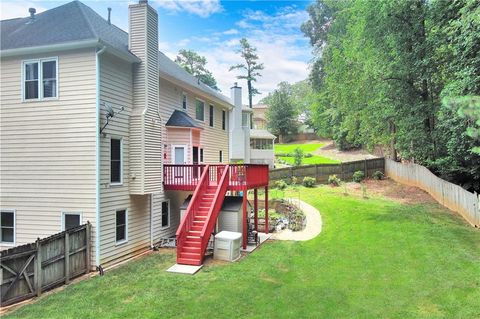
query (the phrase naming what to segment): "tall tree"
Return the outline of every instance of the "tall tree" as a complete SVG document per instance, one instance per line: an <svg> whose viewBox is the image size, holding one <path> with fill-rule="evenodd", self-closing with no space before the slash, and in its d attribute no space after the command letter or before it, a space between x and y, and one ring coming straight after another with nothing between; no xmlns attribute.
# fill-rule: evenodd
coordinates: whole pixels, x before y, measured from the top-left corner
<svg viewBox="0 0 480 319"><path fill-rule="evenodd" d="M207 61L205 57L200 55L192 50L187 50L183 49L179 51L175 61L178 64L188 72L194 76L199 80L213 89L219 91L216 81L212 74L206 67Z"/></svg>
<svg viewBox="0 0 480 319"><path fill-rule="evenodd" d="M279 135L284 139L289 135L296 133L298 125L296 118L297 110L295 106L292 102L291 93L291 86L286 82L281 82L276 90L273 91L266 100L268 107L266 115L268 129L273 133Z"/></svg>
<svg viewBox="0 0 480 319"><path fill-rule="evenodd" d="M245 61L244 63L240 63L236 65L230 67L230 71L237 69L243 70L245 74L237 76L238 79L243 79L247 81L247 85L249 101L249 107L252 108L253 95L254 96L261 93L257 89L253 87L252 82L256 82L258 77L262 76L261 75L260 71L264 69L263 63L258 63L259 58L257 54L257 49L250 44L246 38L242 38L240 42L241 49L237 51Z"/></svg>
<svg viewBox="0 0 480 319"><path fill-rule="evenodd" d="M376 145L388 146L391 157L419 162L444 178L457 183L468 189L480 190L480 157L471 150L477 150L478 141L472 133L472 117L464 116L458 103L443 104L442 99L480 95L480 6L478 0L458 0L454 1L432 0L317 0L308 8L309 20L303 24L302 30L310 40L315 58L312 65L310 80L316 92L316 98L312 106L313 118L318 131L333 138L339 147L362 146L370 148Z"/></svg>

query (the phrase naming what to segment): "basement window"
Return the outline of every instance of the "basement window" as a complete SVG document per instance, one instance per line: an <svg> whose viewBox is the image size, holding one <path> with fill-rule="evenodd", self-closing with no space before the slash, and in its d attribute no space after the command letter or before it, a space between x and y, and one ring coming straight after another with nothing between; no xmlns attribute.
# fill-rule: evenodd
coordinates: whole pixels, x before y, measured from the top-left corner
<svg viewBox="0 0 480 319"><path fill-rule="evenodd" d="M127 212L124 208L123 210L117 210L116 213L116 243L119 244L123 243L127 241L127 232L128 228L127 221Z"/></svg>
<svg viewBox="0 0 480 319"><path fill-rule="evenodd" d="M62 226L62 231L79 226L81 223L81 221L82 217L80 213L64 213L63 215Z"/></svg>
<svg viewBox="0 0 480 319"><path fill-rule="evenodd" d="M169 201L164 201L162 202L161 221L161 227L164 228L168 228L170 225L170 208Z"/></svg>
<svg viewBox="0 0 480 319"><path fill-rule="evenodd" d="M57 58L47 58L49 59L29 60L23 62L23 69L22 73L23 79L23 98L25 101L36 100L53 99L58 97L58 63Z"/></svg>
<svg viewBox="0 0 480 319"><path fill-rule="evenodd" d="M14 244L15 240L15 212L13 211L1 211L0 218L0 240L2 244Z"/></svg>

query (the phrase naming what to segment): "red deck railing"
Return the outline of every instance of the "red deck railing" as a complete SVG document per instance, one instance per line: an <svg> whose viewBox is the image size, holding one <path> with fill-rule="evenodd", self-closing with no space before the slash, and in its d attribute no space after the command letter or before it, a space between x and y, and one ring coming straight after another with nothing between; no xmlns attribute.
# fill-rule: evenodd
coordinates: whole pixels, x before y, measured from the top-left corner
<svg viewBox="0 0 480 319"><path fill-rule="evenodd" d="M234 190L241 191L245 188L250 189L264 186L268 186L269 178L268 165L256 164L229 164L227 190ZM206 166L205 164L191 165L180 165L164 164L164 179L163 181L165 190L188 190L193 191L199 183ZM214 182L219 181L225 168L226 164L211 164L209 171L209 181Z"/></svg>
<svg viewBox="0 0 480 319"><path fill-rule="evenodd" d="M208 164L203 170L202 175L197 179L199 186L194 193L187 208L186 213L181 222L178 228L176 233L177 243L177 248L180 252L182 248L186 239L186 235L191 228L193 224L194 219L194 215L200 206L201 202L201 195L206 191L209 184L209 178L208 174L209 170ZM194 179L190 179L187 181L191 181ZM192 175L188 175L189 177Z"/></svg>

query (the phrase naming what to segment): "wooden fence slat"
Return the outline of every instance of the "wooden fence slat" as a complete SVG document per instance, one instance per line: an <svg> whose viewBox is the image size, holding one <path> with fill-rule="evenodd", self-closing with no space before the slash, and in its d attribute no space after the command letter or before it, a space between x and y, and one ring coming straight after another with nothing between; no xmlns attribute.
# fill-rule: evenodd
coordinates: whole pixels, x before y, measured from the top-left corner
<svg viewBox="0 0 480 319"><path fill-rule="evenodd" d="M409 185L418 187L429 193L434 199L442 205L458 213L473 226L480 227L480 211L478 207L479 198L476 193L471 193L459 186L444 180L436 176L425 167L417 164L402 164L386 158L385 163L385 171L388 176L398 182Z"/></svg>
<svg viewBox="0 0 480 319"><path fill-rule="evenodd" d="M64 283L69 283L71 279L90 271L90 251L91 247L90 238L91 225L88 223L42 239L39 239L34 243L24 245L5 250L1 253L0 265L2 270L1 295L1 306L10 305L34 296L39 296L44 291ZM85 252L85 256L76 255Z"/></svg>

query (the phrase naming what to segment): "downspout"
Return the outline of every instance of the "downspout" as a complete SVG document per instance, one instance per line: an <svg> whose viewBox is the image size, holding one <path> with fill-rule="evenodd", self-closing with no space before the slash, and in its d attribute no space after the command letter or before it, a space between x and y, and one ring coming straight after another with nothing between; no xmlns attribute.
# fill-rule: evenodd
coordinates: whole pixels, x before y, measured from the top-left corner
<svg viewBox="0 0 480 319"><path fill-rule="evenodd" d="M150 194L150 229L150 248L152 249L154 248L153 241L153 194Z"/></svg>
<svg viewBox="0 0 480 319"><path fill-rule="evenodd" d="M100 262L100 55L107 49L104 45L100 50L96 51L96 116L95 122L96 130L96 151L95 149L96 165L95 163L96 169L95 175L96 183L95 188L96 202L95 206L96 214L96 225L95 248L95 263L99 269L101 269Z"/></svg>

